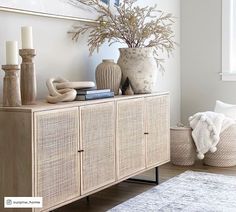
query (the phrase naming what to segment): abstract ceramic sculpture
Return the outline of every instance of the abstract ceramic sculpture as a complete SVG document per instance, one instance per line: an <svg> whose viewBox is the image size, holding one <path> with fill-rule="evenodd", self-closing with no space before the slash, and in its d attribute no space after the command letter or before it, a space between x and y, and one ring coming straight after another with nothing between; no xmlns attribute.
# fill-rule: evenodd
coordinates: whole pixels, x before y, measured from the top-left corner
<svg viewBox="0 0 236 212"><path fill-rule="evenodd" d="M120 66L122 73L122 82L126 81L127 76L132 83L132 87L134 91L135 95L136 94L152 93L153 92L155 88L158 70L157 69L157 64L153 54L154 48L148 47L150 48L120 48L120 56L118 60L118 65Z"/></svg>
<svg viewBox="0 0 236 212"><path fill-rule="evenodd" d="M111 91L113 91L115 95L118 95L119 93L119 89L122 75L120 67L115 63L114 64L114 60L103 60L103 62L97 66L96 71L96 80L97 88L100 89L111 89Z"/></svg>
<svg viewBox="0 0 236 212"><path fill-rule="evenodd" d="M94 82L70 82L67 80L62 78L58 78L54 79L55 78L51 78L47 80L46 84L49 92L49 96L47 97L47 101L50 103L66 102L70 101L74 101L76 97L77 93L75 89L90 88L95 87L95 86Z"/></svg>
<svg viewBox="0 0 236 212"><path fill-rule="evenodd" d="M131 83L128 77L127 77L123 85L121 91L122 89L122 95L134 95L134 94Z"/></svg>

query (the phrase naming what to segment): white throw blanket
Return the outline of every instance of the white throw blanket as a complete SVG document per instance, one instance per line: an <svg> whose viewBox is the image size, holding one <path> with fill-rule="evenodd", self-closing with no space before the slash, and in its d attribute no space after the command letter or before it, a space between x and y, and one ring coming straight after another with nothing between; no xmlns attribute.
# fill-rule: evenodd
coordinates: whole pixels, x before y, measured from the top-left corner
<svg viewBox="0 0 236 212"><path fill-rule="evenodd" d="M190 126L193 130L192 132L192 136L196 146L199 160L204 158L204 154L208 152L210 150L211 152L215 152L217 150L216 146L218 143L220 139L220 133L222 132L236 122L232 119L228 118L223 114L212 112L208 111L210 112L205 112L197 113L189 118Z"/></svg>

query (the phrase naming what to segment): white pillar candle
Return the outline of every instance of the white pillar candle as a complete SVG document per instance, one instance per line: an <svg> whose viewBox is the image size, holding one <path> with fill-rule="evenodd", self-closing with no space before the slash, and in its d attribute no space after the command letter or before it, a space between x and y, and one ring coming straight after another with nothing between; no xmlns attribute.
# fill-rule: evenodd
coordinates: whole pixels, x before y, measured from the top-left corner
<svg viewBox="0 0 236 212"><path fill-rule="evenodd" d="M32 27L30 26L23 26L25 27L21 27L21 35L22 45L22 49L33 49L33 42Z"/></svg>
<svg viewBox="0 0 236 212"><path fill-rule="evenodd" d="M18 45L17 41L7 41L6 44L6 65L18 65Z"/></svg>

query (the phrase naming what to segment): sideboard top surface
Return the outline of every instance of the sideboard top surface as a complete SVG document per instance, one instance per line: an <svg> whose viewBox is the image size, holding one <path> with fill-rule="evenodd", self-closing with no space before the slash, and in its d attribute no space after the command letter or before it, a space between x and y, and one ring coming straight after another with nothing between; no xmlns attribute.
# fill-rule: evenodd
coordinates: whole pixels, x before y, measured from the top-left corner
<svg viewBox="0 0 236 212"><path fill-rule="evenodd" d="M167 95L170 93L168 92L157 92L159 93L146 94L132 95L128 96L120 95L116 96L113 98L107 98L95 100L83 101L62 102L61 103L53 104L48 103L44 100L41 100L37 101L35 105L24 105L20 107L6 107L0 106L0 111L6 111L13 112L11 111L26 112L30 112L28 113L34 112L47 110L62 109L62 108L77 107L87 105L103 103L108 102L124 100L139 98L149 97L156 96Z"/></svg>

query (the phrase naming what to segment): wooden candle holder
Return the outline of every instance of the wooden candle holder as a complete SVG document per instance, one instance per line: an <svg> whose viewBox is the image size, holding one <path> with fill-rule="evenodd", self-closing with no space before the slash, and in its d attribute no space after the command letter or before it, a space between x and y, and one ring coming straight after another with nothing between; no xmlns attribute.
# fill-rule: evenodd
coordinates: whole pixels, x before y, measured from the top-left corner
<svg viewBox="0 0 236 212"><path fill-rule="evenodd" d="M21 49L20 48L19 53L22 58L21 69L21 92L22 104L25 105L31 105L35 104L37 93L36 77L35 68L33 61L33 59L36 55L36 53L35 49Z"/></svg>
<svg viewBox="0 0 236 212"><path fill-rule="evenodd" d="M6 72L5 73L3 85L3 106L6 107L18 107L22 105L21 102L20 83L19 72L20 68L19 65L2 65L2 69Z"/></svg>

